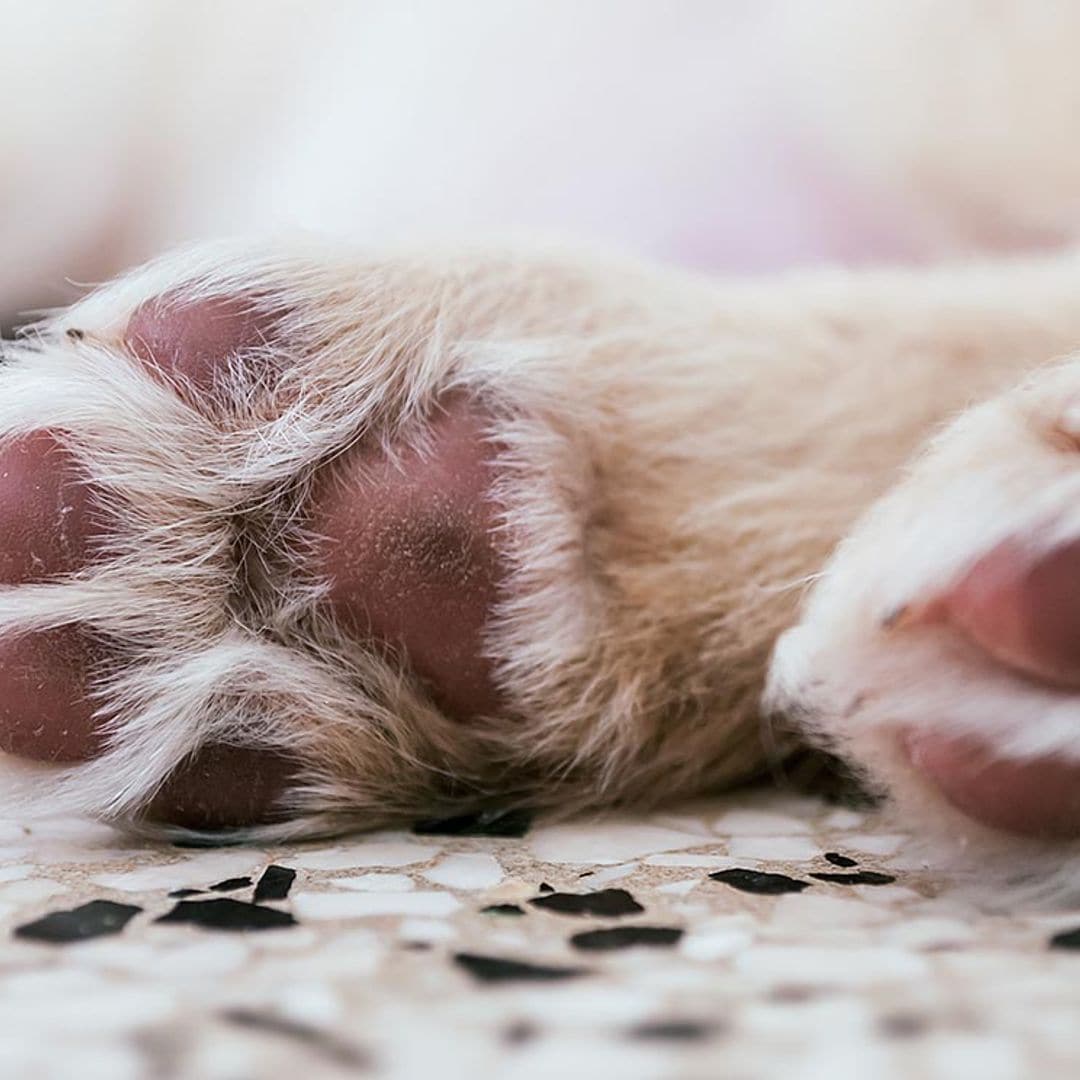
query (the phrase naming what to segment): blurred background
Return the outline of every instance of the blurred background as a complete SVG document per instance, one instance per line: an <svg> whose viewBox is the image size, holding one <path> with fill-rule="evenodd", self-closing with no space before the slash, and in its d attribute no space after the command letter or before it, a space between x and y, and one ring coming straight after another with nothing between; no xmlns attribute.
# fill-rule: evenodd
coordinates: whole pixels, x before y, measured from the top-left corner
<svg viewBox="0 0 1080 1080"><path fill-rule="evenodd" d="M756 273L822 262L906 262L1061 246L1080 229L1080 157L1071 134L1080 106L1074 47L1080 40L1080 5L1056 0L523 0L0 0L4 58L0 70L0 323L9 328L30 310L65 303L77 290L185 240L223 234L314 229L373 245L399 241L568 236L714 272Z"/></svg>

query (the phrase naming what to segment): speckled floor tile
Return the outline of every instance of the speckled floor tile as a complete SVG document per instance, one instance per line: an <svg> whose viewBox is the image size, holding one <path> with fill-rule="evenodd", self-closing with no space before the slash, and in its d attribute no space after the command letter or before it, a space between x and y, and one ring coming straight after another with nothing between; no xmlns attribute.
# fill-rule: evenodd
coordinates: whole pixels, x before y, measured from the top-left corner
<svg viewBox="0 0 1080 1080"><path fill-rule="evenodd" d="M385 833L319 845L194 850L129 842L94 824L0 822L0 1054L4 1076L236 1080L251 1077L569 1078L594 1076L814 1080L977 1077L990 1080L1080 1076L1080 957L1079 912L981 913L948 876L925 870L906 837L876 824L873 815L779 794L755 793L642 816L532 826L522 837Z"/></svg>

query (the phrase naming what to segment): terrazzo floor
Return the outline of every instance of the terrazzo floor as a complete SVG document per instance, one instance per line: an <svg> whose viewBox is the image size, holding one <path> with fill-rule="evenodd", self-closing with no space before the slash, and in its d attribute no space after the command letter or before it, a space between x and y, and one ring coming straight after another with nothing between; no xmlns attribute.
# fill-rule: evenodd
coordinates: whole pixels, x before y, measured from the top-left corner
<svg viewBox="0 0 1080 1080"><path fill-rule="evenodd" d="M1067 932L1080 926L1080 912L997 915L978 911L953 879L922 866L910 843L862 812L764 791L646 816L530 827L521 817L454 822L318 845L214 849L136 846L101 826L80 822L0 825L0 1076L241 1080L269 1077L599 1078L979 1078L983 1080L1080 1075L1080 956Z"/></svg>

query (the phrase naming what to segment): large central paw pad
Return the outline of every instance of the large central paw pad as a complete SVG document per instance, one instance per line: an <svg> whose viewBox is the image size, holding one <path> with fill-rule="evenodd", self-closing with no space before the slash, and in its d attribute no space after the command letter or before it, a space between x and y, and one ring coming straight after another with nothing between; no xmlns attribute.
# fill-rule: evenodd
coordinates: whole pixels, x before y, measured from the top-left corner
<svg viewBox="0 0 1080 1080"><path fill-rule="evenodd" d="M432 414L421 445L396 448L360 445L319 475L309 506L309 527L319 539L313 569L329 583L328 602L341 624L356 634L402 649L413 671L426 680L439 704L460 719L493 714L501 707L490 661L485 657L484 632L506 570L495 544L497 509L490 495L494 479L484 432L488 420L476 405L459 396L444 400Z"/></svg>

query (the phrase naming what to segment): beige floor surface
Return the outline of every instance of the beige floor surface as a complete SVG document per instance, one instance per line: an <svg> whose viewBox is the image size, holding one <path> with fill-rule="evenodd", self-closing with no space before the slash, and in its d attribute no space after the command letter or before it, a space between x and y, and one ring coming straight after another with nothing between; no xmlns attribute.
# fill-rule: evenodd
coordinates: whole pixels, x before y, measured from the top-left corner
<svg viewBox="0 0 1080 1080"><path fill-rule="evenodd" d="M966 899L956 880L922 866L908 841L859 812L777 792L700 803L668 813L533 827L521 838L387 833L314 846L201 850L132 845L91 824L0 825L0 910L6 934L0 957L0 1076L244 1080L267 1077L582 1078L722 1077L726 1079L980 1078L1080 1077L1080 952L1050 946L1052 936L1080 925L1080 912L988 914ZM281 894L296 871L287 898L251 900L267 865L278 866L262 887ZM40 940L105 930L81 942ZM273 924L256 930L214 927L254 921ZM189 922L156 922L176 907ZM54 915L98 901L73 917Z"/></svg>

